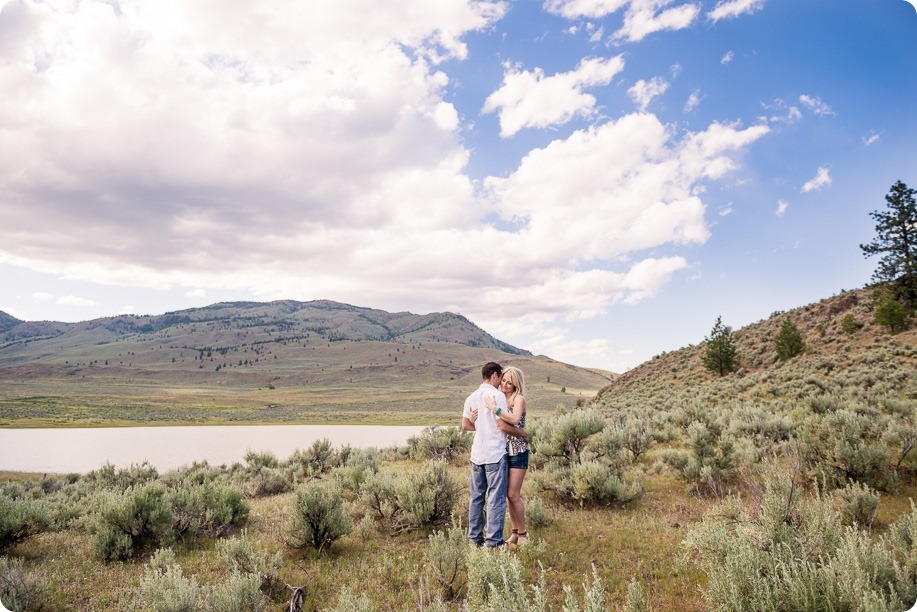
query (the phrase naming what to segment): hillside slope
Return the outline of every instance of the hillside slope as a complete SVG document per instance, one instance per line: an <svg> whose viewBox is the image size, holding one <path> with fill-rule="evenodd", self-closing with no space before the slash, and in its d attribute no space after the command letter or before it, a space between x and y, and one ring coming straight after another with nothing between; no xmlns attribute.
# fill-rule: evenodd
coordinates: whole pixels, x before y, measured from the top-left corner
<svg viewBox="0 0 917 612"><path fill-rule="evenodd" d="M705 349L703 342L660 355L621 375L597 394L592 404L610 411L630 407L643 406L668 411L674 406L699 402L709 405L747 401L759 404L774 401L795 401L809 397L835 395L840 396L862 395L917 398L917 328L893 335L875 323L870 304L872 289L866 288L847 292L790 311L775 313L765 320L747 326L732 333L738 349L739 367L736 372L721 377L707 371L700 362ZM801 331L807 346L805 353L785 362L778 361L775 349L775 340L783 320L789 317ZM854 333L844 333L839 322L849 313L859 327Z"/></svg>

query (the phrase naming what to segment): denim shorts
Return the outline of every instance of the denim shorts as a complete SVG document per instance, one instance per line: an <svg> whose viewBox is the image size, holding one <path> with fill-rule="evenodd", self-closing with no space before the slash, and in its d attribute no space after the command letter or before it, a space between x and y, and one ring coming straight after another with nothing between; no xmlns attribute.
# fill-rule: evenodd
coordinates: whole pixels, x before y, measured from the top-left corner
<svg viewBox="0 0 917 612"><path fill-rule="evenodd" d="M527 450L517 455L507 455L509 469L528 469L529 465L529 451Z"/></svg>

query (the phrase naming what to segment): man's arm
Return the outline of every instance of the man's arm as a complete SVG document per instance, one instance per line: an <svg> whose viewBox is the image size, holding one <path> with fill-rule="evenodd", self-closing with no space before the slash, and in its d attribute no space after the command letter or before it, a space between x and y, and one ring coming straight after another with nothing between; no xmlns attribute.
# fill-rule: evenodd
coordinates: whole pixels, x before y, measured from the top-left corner
<svg viewBox="0 0 917 612"><path fill-rule="evenodd" d="M475 424L467 417L463 416L462 421L462 429L465 431L476 431Z"/></svg>
<svg viewBox="0 0 917 612"><path fill-rule="evenodd" d="M497 425L505 434L521 438L527 442L529 438L528 433L524 428L521 428L506 422L501 419L497 419Z"/></svg>

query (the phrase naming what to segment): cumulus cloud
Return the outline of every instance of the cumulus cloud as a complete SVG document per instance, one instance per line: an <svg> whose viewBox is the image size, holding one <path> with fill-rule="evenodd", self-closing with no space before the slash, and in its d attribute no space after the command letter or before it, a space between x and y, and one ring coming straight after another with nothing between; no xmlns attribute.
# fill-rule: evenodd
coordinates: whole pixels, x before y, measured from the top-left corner
<svg viewBox="0 0 917 612"><path fill-rule="evenodd" d="M829 168L825 167L819 167L816 176L811 179L804 184L801 190L802 193L807 193L813 191L817 191L831 185L832 181L829 171Z"/></svg>
<svg viewBox="0 0 917 612"><path fill-rule="evenodd" d="M655 77L648 81L641 79L628 90L628 94L635 103L637 104L641 111L645 111L652 100L665 92L669 88L669 83L664 79L660 77Z"/></svg>
<svg viewBox="0 0 917 612"><path fill-rule="evenodd" d="M573 71L546 76L539 67L532 71L519 70L510 64L505 65L502 85L486 99L483 109L485 113L498 112L502 138L511 137L525 127L545 127L564 124L576 117L591 117L595 112L595 97L582 91L587 88L606 85L624 68L623 56L609 58L584 58Z"/></svg>
<svg viewBox="0 0 917 612"><path fill-rule="evenodd" d="M334 299L386 309L457 310L490 329L541 329L552 322L595 316L614 304L644 299L689 265L677 248L709 239L702 185L735 169L740 151L768 133L768 128L713 123L702 131L684 133L643 112L573 132L525 155L513 172L476 181L467 175L469 152L461 140L462 119L447 99L448 79L441 60L466 56L463 34L492 26L506 11L505 4L460 0L418 1L322 0L300 6L263 3L220 4L221 20L213 20L214 4L124 1L117 5L90 2L54 4L12 0L1 10L0 119L5 142L0 151L0 261L69 278L125 286L247 293L263 299ZM586 112L578 89L620 70L618 57L567 72L568 113ZM516 230L508 231L483 221L496 213ZM536 112L519 113L528 122L547 121ZM92 301L65 295L72 306ZM664 246L668 257L644 252Z"/></svg>
<svg viewBox="0 0 917 612"><path fill-rule="evenodd" d="M51 294L46 292L36 292L32 294L32 298L36 301L41 302L46 302L51 300L55 297Z"/></svg>
<svg viewBox="0 0 917 612"><path fill-rule="evenodd" d="M802 113L799 108L786 102L785 100L779 98L769 104L762 103L762 107L770 113L759 117L759 120L763 122L792 124L802 119Z"/></svg>
<svg viewBox="0 0 917 612"><path fill-rule="evenodd" d="M700 5L688 3L663 10L659 10L671 4L672 0L632 0L625 13L623 25L614 35L614 39L636 42L655 32L670 30L679 30L687 28L693 24L700 12Z"/></svg>
<svg viewBox="0 0 917 612"><path fill-rule="evenodd" d="M818 97L814 97L803 94L799 97L799 101L807 108L815 114L819 116L833 116L836 114L829 105L824 102Z"/></svg>
<svg viewBox="0 0 917 612"><path fill-rule="evenodd" d="M708 12L707 16L710 21L716 22L722 19L728 19L735 18L741 15L755 12L763 8L766 0L722 0L716 4L713 10Z"/></svg>
<svg viewBox="0 0 917 612"><path fill-rule="evenodd" d="M784 216L789 207L789 203L782 199L778 200L778 204L775 213L776 216L780 217Z"/></svg>

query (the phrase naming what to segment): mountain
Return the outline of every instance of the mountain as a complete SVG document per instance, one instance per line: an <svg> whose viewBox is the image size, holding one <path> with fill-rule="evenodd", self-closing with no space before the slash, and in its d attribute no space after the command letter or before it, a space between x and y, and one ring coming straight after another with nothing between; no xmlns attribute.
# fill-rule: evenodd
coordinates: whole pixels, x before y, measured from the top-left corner
<svg viewBox="0 0 917 612"><path fill-rule="evenodd" d="M534 413L586 401L615 376L611 373L575 367L514 347L490 335L461 315L450 313L414 314L406 312L394 313L323 300L307 302L287 301L263 302L230 302L148 316L122 315L77 323L19 322L0 334L0 425L61 425L220 422L415 422L419 414L425 422L455 422L465 396L480 383L480 367L489 360L520 367L527 376L527 397Z"/></svg>
<svg viewBox="0 0 917 612"><path fill-rule="evenodd" d="M22 323L20 320L0 310L0 334Z"/></svg>
<svg viewBox="0 0 917 612"><path fill-rule="evenodd" d="M876 323L872 309L872 287L844 292L821 301L784 312L775 312L769 318L733 331L733 338L738 349L739 367L735 372L721 377L707 371L700 362L705 350L703 342L659 355L616 378L599 392L592 404L611 412L641 406L667 412L677 407L744 403L763 405L774 402L797 402L817 397L840 403L850 397L917 397L917 328L894 334ZM777 359L775 342L782 323L787 317L798 327L806 343L805 353L786 361ZM847 316L852 324L845 330L841 323Z"/></svg>

